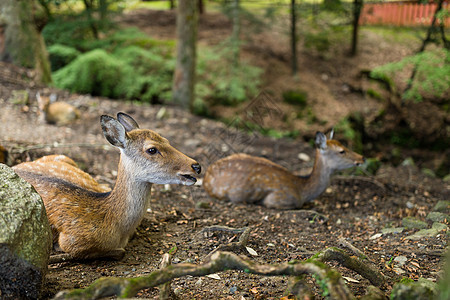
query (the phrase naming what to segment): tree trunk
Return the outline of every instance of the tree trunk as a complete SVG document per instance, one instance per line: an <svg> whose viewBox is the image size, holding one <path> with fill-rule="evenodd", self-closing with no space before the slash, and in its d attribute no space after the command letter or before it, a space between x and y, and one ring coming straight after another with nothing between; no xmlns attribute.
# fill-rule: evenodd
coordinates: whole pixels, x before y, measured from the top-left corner
<svg viewBox="0 0 450 300"><path fill-rule="evenodd" d="M291 63L293 77L297 75L297 47L296 26L296 5L295 0L291 0L291 50L292 61Z"/></svg>
<svg viewBox="0 0 450 300"><path fill-rule="evenodd" d="M50 63L43 38L38 29L35 23L36 9L41 8L35 0L0 0L0 60L10 62L16 65L36 70L36 79L42 83L51 83L51 78Z"/></svg>
<svg viewBox="0 0 450 300"><path fill-rule="evenodd" d="M236 70L239 66L240 56L240 0L233 0L232 7L232 33L231 38L232 56L233 54L232 60L233 66Z"/></svg>
<svg viewBox="0 0 450 300"><path fill-rule="evenodd" d="M353 24L352 41L350 55L354 57L357 53L358 37L359 27L359 23L360 15L363 4L363 0L354 0L353 9Z"/></svg>
<svg viewBox="0 0 450 300"><path fill-rule="evenodd" d="M205 10L204 1L202 0L198 0L198 8L199 14L204 14Z"/></svg>
<svg viewBox="0 0 450 300"><path fill-rule="evenodd" d="M198 12L197 13L198 5L197 0L178 0L177 17L177 26L176 30L177 40L177 53L175 70L174 75L174 80L172 89L174 102L182 106L182 107L192 109L194 98L195 75L196 59L196 42L197 34Z"/></svg>

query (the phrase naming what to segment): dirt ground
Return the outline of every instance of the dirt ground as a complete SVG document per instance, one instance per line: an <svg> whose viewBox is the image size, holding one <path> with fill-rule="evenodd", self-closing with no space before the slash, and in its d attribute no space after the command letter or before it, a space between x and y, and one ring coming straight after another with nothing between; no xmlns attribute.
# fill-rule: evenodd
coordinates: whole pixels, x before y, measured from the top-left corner
<svg viewBox="0 0 450 300"><path fill-rule="evenodd" d="M407 166L392 167L386 164L372 177L349 176L352 172L335 176L326 192L301 210L285 211L274 210L254 205L235 205L210 198L199 184L192 187L154 185L149 210L135 235L126 248L127 254L122 261L99 260L88 262L73 262L50 265L43 299L51 298L60 290L86 287L98 278L108 276L131 277L146 275L159 268L162 255L177 245L177 250L172 259L173 264L182 262L201 263L213 249L239 237L229 233L200 234L202 229L214 225L223 225L235 228L250 227L251 232L248 246L257 252L256 257L244 250L236 252L257 262L275 264L294 260L305 260L321 249L338 246L338 239L343 238L362 251L389 280L381 288L388 296L394 283L401 277L416 279L420 277L435 281L441 276L442 259L440 255L448 245L448 235L444 230L438 236L411 240L405 238L418 230L405 228L402 232L379 235L382 229L402 226L402 217L413 216L432 224L425 218L438 201L450 199L450 186L448 182L426 176L415 167ZM114 185L119 152L108 145L101 133L99 118L101 114L115 115L119 110L132 115L142 127L152 129L169 139L176 148L199 161L204 171L212 161L235 152L243 152L266 157L297 173L307 174L313 164L299 159L299 152L313 158L313 148L301 138L295 140L264 137L255 132L246 136L225 124L191 115L175 107L150 106L70 94L59 91L60 98L78 107L82 113L81 119L70 125L58 126L43 123L39 119L34 98L28 104L14 104L9 100L17 97L15 90L29 90L31 95L42 88L23 81L27 74L8 65L2 65L2 79L0 86L0 144L9 150L9 165L48 154L61 153L72 157L81 167L101 182ZM313 107L325 122L308 127L302 134L307 140L315 130L327 130L340 118L353 110L376 110L379 104L349 91L345 84L356 80L356 65L359 69L370 67L373 62L367 56L376 55L383 61L389 59L381 52L374 53L370 46L378 43L381 49L392 54L388 58L394 60L408 49L392 49L370 36L364 36L362 55L355 59L346 58L344 54L337 54L339 62L331 66L309 54L300 58L305 67L298 77L306 81L316 102ZM277 299L284 297L289 277L262 277L238 271L219 272L218 277L184 277L173 281L171 287L180 299ZM247 46L245 54L255 53L253 60L264 61L275 80L266 86L266 91L295 86L296 81L290 78L288 64L281 59L287 55L284 48L272 43L274 55L267 55L271 40L258 35L258 43ZM174 17L141 11L134 13L125 21L139 25L154 35L164 38L173 36ZM210 15L202 24L199 32L200 42L212 43L230 31L226 21L216 23L217 15ZM370 282L362 276L331 262L343 276L350 278L347 284L356 296L364 295ZM140 291L137 297L158 299L158 288L153 288ZM394 259L404 255L408 260L402 265ZM275 103L265 97L256 104ZM264 121L279 122L271 114ZM323 218L315 218L312 211L322 214ZM316 297L321 298L321 292L315 286ZM343 66L355 72L349 75Z"/></svg>

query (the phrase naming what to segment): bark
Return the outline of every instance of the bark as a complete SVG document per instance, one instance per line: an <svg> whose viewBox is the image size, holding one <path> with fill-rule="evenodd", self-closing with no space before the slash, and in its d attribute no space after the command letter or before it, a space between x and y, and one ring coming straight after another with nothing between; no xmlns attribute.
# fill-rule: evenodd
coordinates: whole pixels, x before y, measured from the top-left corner
<svg viewBox="0 0 450 300"><path fill-rule="evenodd" d="M36 78L39 83L51 83L51 77L50 64L44 41L42 36L38 29L35 17L40 6L35 0L0 0L0 60L12 63L19 66L34 69L36 72Z"/></svg>
<svg viewBox="0 0 450 300"><path fill-rule="evenodd" d="M193 109L195 78L196 54L197 24L198 26L198 0L178 0L177 17L177 52L176 65L174 75L173 90L172 88L174 102L185 108Z"/></svg>
<svg viewBox="0 0 450 300"><path fill-rule="evenodd" d="M352 39L351 50L350 52L351 56L355 56L357 53L358 37L359 27L359 23L360 15L363 4L363 0L354 0L353 9L353 24Z"/></svg>

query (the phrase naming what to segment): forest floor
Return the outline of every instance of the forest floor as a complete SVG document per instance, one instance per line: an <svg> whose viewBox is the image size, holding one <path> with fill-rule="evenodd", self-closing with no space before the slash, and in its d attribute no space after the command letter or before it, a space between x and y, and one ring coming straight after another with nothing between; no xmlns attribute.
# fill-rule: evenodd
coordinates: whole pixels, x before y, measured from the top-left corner
<svg viewBox="0 0 450 300"><path fill-rule="evenodd" d="M249 227L251 231L247 246L258 253L253 255L245 249L235 252L262 264L274 264L310 258L313 254L328 247L340 247L338 239L342 238L363 252L388 279L381 289L387 296L400 277L438 281L443 261L441 256L448 244L448 229L430 237L410 238L418 229L383 230L402 227L403 218L410 216L423 220L431 228L433 222L426 217L440 200L450 200L450 184L441 180L426 176L416 166L406 165L395 167L384 164L376 175L366 177L343 175L335 176L326 192L300 210L280 211L253 205L236 205L210 198L200 185L189 187L182 186L154 185L149 209L142 223L126 248L127 254L122 261L99 260L87 262L71 262L49 265L44 298L51 298L60 290L86 287L98 278L108 276L128 277L143 276L159 268L163 254L177 247L172 259L173 265L182 262L201 263L212 250L239 237L231 233L217 232L207 235L201 233L202 229L215 225L221 225L237 228ZM22 79L27 76L25 71L2 64L2 74L9 73L0 82L0 144L9 150L9 164L37 158L43 155L61 153L73 158L82 168L103 183L114 185L119 155L117 149L108 146L100 130L99 116L103 114L115 115L119 110L131 114L143 128L153 129L168 139L175 147L201 163L204 171L211 162L234 152L242 152L265 157L297 173L307 174L312 166L312 161L306 162L299 159L299 154L303 153L313 158L313 148L303 140L275 139L253 132L245 135L226 124L194 116L175 107L155 105L151 106L71 94L57 90L60 98L78 107L82 113L81 119L70 125L60 126L45 124L39 120L36 103L14 104L10 99L17 98L19 91L28 90L32 95L43 88ZM350 91L348 83L363 84L355 71L404 56L410 49L395 49L382 38L371 35L363 35L362 55L352 60L337 52L333 65L311 55L301 56L299 79L314 101L313 108L324 122L309 127L301 135L310 138L315 130L327 130L342 117L353 110L377 110L380 104ZM237 271L225 271L210 277L185 277L174 280L170 286L181 299L279 299L285 295L289 278L284 276L264 277ZM251 59L265 64L266 76L272 76L265 89L270 95L287 88L296 86L298 82L290 77L285 48L276 43L277 37L256 37L259 41L245 50L244 56L254 55ZM167 12L138 11L131 14L124 21L138 25L156 37L169 38L174 35L174 16ZM229 24L219 15L211 15L202 21L199 33L200 42L211 43L229 33ZM366 278L335 263L329 263L344 276L351 291L356 295L364 295L370 283ZM282 104L266 97L255 106L246 107L247 111L270 103L285 112ZM140 291L138 298L158 298L158 287ZM281 123L276 112L265 117L264 122ZM317 297L322 297L317 285L313 290ZM378 63L366 58L376 54ZM308 278L308 282L314 283L314 278Z"/></svg>

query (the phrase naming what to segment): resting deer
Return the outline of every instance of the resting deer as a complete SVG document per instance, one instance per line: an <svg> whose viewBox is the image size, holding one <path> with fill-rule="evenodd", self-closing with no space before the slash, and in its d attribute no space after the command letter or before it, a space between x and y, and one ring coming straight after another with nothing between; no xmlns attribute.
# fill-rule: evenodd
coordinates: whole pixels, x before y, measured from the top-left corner
<svg viewBox="0 0 450 300"><path fill-rule="evenodd" d="M323 133L317 132L315 140L316 150L314 166L311 175L303 177L294 175L283 167L264 158L251 156L246 154L235 154L219 160L208 167L202 185L209 195L216 198L238 203L242 202L251 203L260 203L268 208L287 209L300 208L307 202L312 201L324 191L329 183L330 177L334 171L346 169L364 163L364 157L348 149L336 140L328 140Z"/></svg>
<svg viewBox="0 0 450 300"><path fill-rule="evenodd" d="M106 115L101 116L101 125L105 138L121 152L116 183L112 191L108 192L88 174L77 168L74 161L63 155L46 156L35 161L23 163L14 166L14 170L22 177L34 186L43 199L54 236L54 244L66 253L64 259L89 259L105 257L120 259L125 253L124 247L144 216L149 200L152 183L193 185L196 181L195 176L201 172L201 166L195 161L171 146L167 140L155 132L147 129L140 129L135 120L127 114L119 113L116 119Z"/></svg>
<svg viewBox="0 0 450 300"><path fill-rule="evenodd" d="M38 92L36 96L38 107L40 111L42 120L50 124L65 125L73 122L81 116L79 110L70 104L66 103L67 102L56 101L56 94L52 94L49 96L43 96Z"/></svg>

